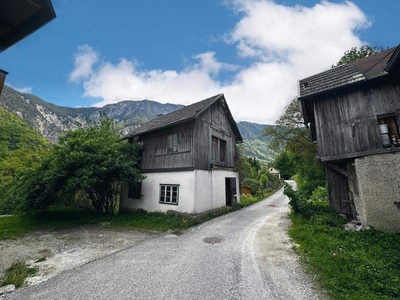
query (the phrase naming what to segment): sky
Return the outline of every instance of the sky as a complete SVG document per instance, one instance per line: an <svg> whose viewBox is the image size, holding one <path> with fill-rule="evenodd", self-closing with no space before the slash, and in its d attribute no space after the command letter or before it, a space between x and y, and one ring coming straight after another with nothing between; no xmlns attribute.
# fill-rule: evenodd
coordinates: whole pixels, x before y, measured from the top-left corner
<svg viewBox="0 0 400 300"><path fill-rule="evenodd" d="M100 106L129 99L134 100L150 99L163 103L190 104L223 92L236 121L247 121L272 124L284 110L286 106L297 94L298 80L328 69L337 62L346 50L366 44L373 46L392 47L400 44L400 0L364 0L342 1L289 0L285 1L252 0L139 0L52 0L57 18L17 44L0 54L0 68L9 72L5 84L24 92L32 93L46 101L62 106L75 107Z"/></svg>

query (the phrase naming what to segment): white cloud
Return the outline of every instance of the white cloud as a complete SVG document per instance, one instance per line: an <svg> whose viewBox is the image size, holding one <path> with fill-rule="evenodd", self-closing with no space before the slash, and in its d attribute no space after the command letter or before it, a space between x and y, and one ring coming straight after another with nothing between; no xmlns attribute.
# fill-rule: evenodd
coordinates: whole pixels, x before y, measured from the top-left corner
<svg viewBox="0 0 400 300"><path fill-rule="evenodd" d="M86 45L78 46L78 51L75 55L74 65L75 67L73 71L69 75L69 80L75 82L82 79L85 79L91 76L93 73L92 67L98 60L98 56L97 52L93 50L90 46Z"/></svg>
<svg viewBox="0 0 400 300"><path fill-rule="evenodd" d="M238 61L243 63L240 57L252 57L253 64L240 68L236 65L228 64L217 60L218 53L208 52L194 55L192 63L182 70L145 70L133 62L122 58L116 65L106 61L98 65L98 54L87 45L79 47L74 63L75 67L69 78L73 81L83 81L86 97L98 97L102 100L96 105L103 105L120 101L125 99L140 100L145 98L163 102L187 104L224 92L235 119L273 123L285 106L297 93L297 80L328 68L339 59L346 50L363 44L356 34L359 30L370 26L368 19L353 2L335 3L324 1L312 7L280 5L274 2L265 0L230 0L231 5L241 18L234 28L227 35L226 42L237 48ZM230 82L222 82L219 75L222 70L234 72Z"/></svg>
<svg viewBox="0 0 400 300"><path fill-rule="evenodd" d="M33 88L31 87L19 87L15 86L12 84L8 82L6 82L6 85L12 88L13 89L18 91L22 93L32 93Z"/></svg>

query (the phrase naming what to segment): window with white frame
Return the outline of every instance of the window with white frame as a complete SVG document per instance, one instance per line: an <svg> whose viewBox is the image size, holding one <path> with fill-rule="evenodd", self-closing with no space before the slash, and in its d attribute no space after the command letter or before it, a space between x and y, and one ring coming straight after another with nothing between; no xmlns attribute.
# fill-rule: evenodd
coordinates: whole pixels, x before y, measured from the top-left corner
<svg viewBox="0 0 400 300"><path fill-rule="evenodd" d="M165 204L170 204L177 205L179 200L179 185L169 184L160 184L160 193L159 202Z"/></svg>

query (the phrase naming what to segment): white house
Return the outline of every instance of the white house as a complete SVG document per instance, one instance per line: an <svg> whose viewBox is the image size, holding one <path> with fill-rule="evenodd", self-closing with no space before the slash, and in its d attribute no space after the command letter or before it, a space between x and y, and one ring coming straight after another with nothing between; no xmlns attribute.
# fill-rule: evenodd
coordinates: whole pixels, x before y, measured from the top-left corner
<svg viewBox="0 0 400 300"><path fill-rule="evenodd" d="M237 126L231 114L223 94L215 96L182 108L166 115L162 115L144 124L133 132L124 137L132 143L141 143L143 148L141 164L141 172L146 177L140 186L134 187L123 183L120 205L122 209L136 209L140 208L150 211L165 211L172 210L190 214L197 214L225 206L231 206L240 201L238 173L234 170L235 164L235 146L237 142L241 142L242 138Z"/></svg>

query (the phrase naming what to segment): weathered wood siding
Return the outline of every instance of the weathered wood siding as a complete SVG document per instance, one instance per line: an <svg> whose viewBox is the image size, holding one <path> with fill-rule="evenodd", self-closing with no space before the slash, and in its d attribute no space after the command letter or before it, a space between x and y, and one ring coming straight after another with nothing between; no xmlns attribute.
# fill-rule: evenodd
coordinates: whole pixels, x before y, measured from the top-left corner
<svg viewBox="0 0 400 300"><path fill-rule="evenodd" d="M140 137L140 142L142 142L143 148L143 152L141 165L141 169L145 171L152 170L163 170L193 168L193 122L189 122L161 130L141 136ZM168 153L168 135L176 133L178 136L178 151L174 152Z"/></svg>
<svg viewBox="0 0 400 300"><path fill-rule="evenodd" d="M321 159L341 155L360 152L379 150L383 148L380 135L377 116L381 115L394 113L397 114L397 123L400 124L400 84L392 82L384 82L375 87L363 88L357 86L349 90L335 94L325 95L323 99L314 100L315 126L316 124L318 146Z"/></svg>
<svg viewBox="0 0 400 300"><path fill-rule="evenodd" d="M349 197L348 180L342 176L326 167L328 186L329 195L330 203L331 207L341 214L345 214L350 216L352 213L349 201Z"/></svg>
<svg viewBox="0 0 400 300"><path fill-rule="evenodd" d="M234 167L235 147L235 138L231 126L220 102L218 101L202 114L200 116L195 122L194 129L194 165L196 169L207 170L211 170L211 164L232 168ZM212 136L213 136L226 141L226 158L225 163L216 162L211 160L211 142Z"/></svg>

